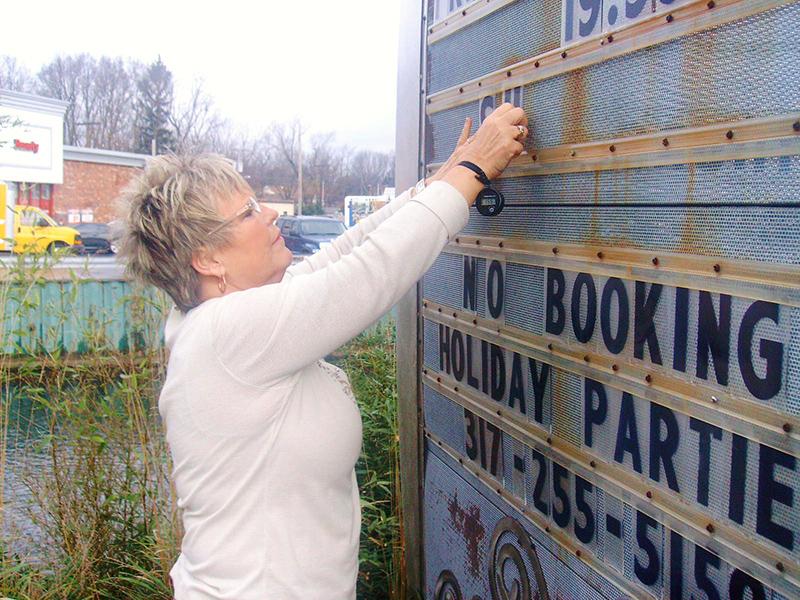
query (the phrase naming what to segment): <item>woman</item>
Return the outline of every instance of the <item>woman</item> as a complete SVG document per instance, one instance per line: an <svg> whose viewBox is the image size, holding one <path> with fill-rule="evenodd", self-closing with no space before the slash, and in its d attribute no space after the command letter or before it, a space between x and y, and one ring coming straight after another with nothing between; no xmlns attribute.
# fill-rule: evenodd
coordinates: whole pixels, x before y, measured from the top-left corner
<svg viewBox="0 0 800 600"><path fill-rule="evenodd" d="M363 330L393 306L433 262L440 251L466 224L470 207L483 186L474 172L476 164L490 178L498 176L521 151L527 120L522 110L507 104L498 108L471 139L467 122L456 152L427 184L408 191L313 256L290 269L292 258L274 224L278 214L253 200L253 191L222 157L156 157L123 197L127 229L122 245L131 275L165 290L177 304L166 325L166 342L171 351L166 380L159 402L174 463L174 478L185 529L181 554L171 572L177 600L240 600L278 598L355 598L360 522L359 497L354 468L361 446L361 419L345 374L320 359Z"/></svg>

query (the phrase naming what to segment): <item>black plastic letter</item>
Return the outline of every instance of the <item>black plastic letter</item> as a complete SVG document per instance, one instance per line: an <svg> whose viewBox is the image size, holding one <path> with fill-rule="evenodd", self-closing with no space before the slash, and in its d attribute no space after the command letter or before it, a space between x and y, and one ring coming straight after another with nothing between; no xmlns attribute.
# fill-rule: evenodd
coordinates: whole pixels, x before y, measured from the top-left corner
<svg viewBox="0 0 800 600"><path fill-rule="evenodd" d="M491 397L498 402L502 400L505 392L506 379L505 353L504 349L494 344L491 344Z"/></svg>
<svg viewBox="0 0 800 600"><path fill-rule="evenodd" d="M731 465L730 471L729 506L729 518L741 525L744 521L744 517L747 467L748 441L747 438L733 433L732 442Z"/></svg>
<svg viewBox="0 0 800 600"><path fill-rule="evenodd" d="M532 459L538 463L538 472L533 492L533 502L536 509L544 515L549 515L549 509L548 502L542 497L547 481L547 459L540 453L532 449Z"/></svg>
<svg viewBox="0 0 800 600"><path fill-rule="evenodd" d="M755 579L751 576L737 569L736 569L731 576L729 590L729 600L746 600L745 589L749 589L752 600L766 600L766 593L763 584Z"/></svg>
<svg viewBox="0 0 800 600"><path fill-rule="evenodd" d="M576 339L582 343L586 343L592 338L595 326L597 309L597 294L595 284L592 276L586 273L579 273L576 278L571 297L571 317L573 329ZM581 303L582 291L585 286L587 291L586 308L586 321L583 327L581 325Z"/></svg>
<svg viewBox="0 0 800 600"><path fill-rule="evenodd" d="M488 271L487 292L488 309L491 316L496 319L500 317L503 313L504 297L504 276L502 264L498 260L494 260L490 263Z"/></svg>
<svg viewBox="0 0 800 600"><path fill-rule="evenodd" d="M703 379L708 379L709 350L712 355L717 384L728 386L731 318L731 296L723 294L720 295L720 312L718 321L716 315L710 292L699 291L699 317L697 347L697 362L696 375Z"/></svg>
<svg viewBox="0 0 800 600"><path fill-rule="evenodd" d="M659 482L662 464L669 488L676 492L680 493L673 461L673 457L678 449L680 438L680 432L675 414L668 408L655 403L650 403L650 452L649 477L654 481ZM666 427L666 436L662 438L662 422Z"/></svg>
<svg viewBox="0 0 800 600"><path fill-rule="evenodd" d="M545 328L546 332L554 335L561 335L564 329L565 323L565 310L563 301L566 288L564 274L560 269L547 268L547 286L545 320Z"/></svg>
<svg viewBox="0 0 800 600"><path fill-rule="evenodd" d="M521 363L521 356L514 351L512 360L510 381L509 388L508 402L509 408L514 408L516 400L519 400L519 409L522 414L526 414L526 406L523 379L523 373Z"/></svg>
<svg viewBox="0 0 800 600"><path fill-rule="evenodd" d="M604 287L601 298L600 317L602 337L607 348L612 354L619 354L624 348L627 342L630 316L628 296L624 283L618 278L609 278ZM611 332L611 297L616 293L618 302L617 327L616 337Z"/></svg>
<svg viewBox="0 0 800 600"><path fill-rule="evenodd" d="M463 287L463 308L472 311L476 311L477 269L477 258L464 255Z"/></svg>
<svg viewBox="0 0 800 600"><path fill-rule="evenodd" d="M577 517L574 523L575 534L579 541L589 545L594 536L595 530L595 517L591 505L585 500L585 494L593 492L593 485L587 481L576 475L575 478L575 493L576 511L584 516L585 523L582 527L578 523Z"/></svg>
<svg viewBox="0 0 800 600"><path fill-rule="evenodd" d="M593 443L593 426L601 424L605 422L607 415L607 409L608 405L606 391L604 385L591 379L586 378L584 385L584 444L588 447L592 447ZM595 407L593 397L597 397L597 404Z"/></svg>
<svg viewBox="0 0 800 600"><path fill-rule="evenodd" d="M463 381L466 363L465 356L465 346L462 332L458 330L453 330L451 338L451 355L453 374L457 381Z"/></svg>
<svg viewBox="0 0 800 600"><path fill-rule="evenodd" d="M780 391L782 384L782 378L784 349L783 344L772 340L760 339L759 354L766 362L766 373L763 379L756 374L753 364L752 343L755 327L760 320L767 318L778 324L779 320L779 308L777 304L761 301L756 301L746 311L741 322L738 339L738 360L743 379L749 391L758 399L765 400L772 398Z"/></svg>
<svg viewBox="0 0 800 600"><path fill-rule="evenodd" d="M797 463L795 457L768 446L760 444L756 520L756 531L761 535L790 550L794 549L794 532L790 529L773 521L773 502L777 502L790 507L794 506L794 489L775 479L775 465L794 471Z"/></svg>
<svg viewBox="0 0 800 600"><path fill-rule="evenodd" d="M480 382L473 372L473 337L469 335L466 335L466 370L467 384L477 390L479 390Z"/></svg>
<svg viewBox="0 0 800 600"><path fill-rule="evenodd" d="M642 473L641 454L639 443L635 409L632 396L628 392L624 392L622 397L614 460L619 463L624 463L624 454L628 451L631 455L633 467L638 473Z"/></svg>
<svg viewBox="0 0 800 600"><path fill-rule="evenodd" d="M550 365L546 363L541 363L541 370L537 372L536 362L529 357L529 369L533 386L535 405L534 418L537 423L543 423L544 418L543 415L544 403L547 381L550 371Z"/></svg>
<svg viewBox="0 0 800 600"><path fill-rule="evenodd" d="M651 363L659 365L663 364L654 321L655 314L662 290L662 284L652 284L645 298L646 282L636 281L635 286L634 321L634 358L643 359L644 355L644 346L646 342L649 349Z"/></svg>
<svg viewBox="0 0 800 600"><path fill-rule="evenodd" d="M553 475L553 491L555 496L560 500L561 506L561 510L556 510L555 503L553 509L553 518L557 525L562 528L566 528L569 524L571 513L571 509L568 492L562 485L564 479L568 480L569 474L566 468L555 462L552 463Z"/></svg>
<svg viewBox="0 0 800 600"><path fill-rule="evenodd" d="M678 371L686 372L687 364L688 327L689 313L689 290L685 288L676 287L674 330L674 343L673 368Z"/></svg>
<svg viewBox="0 0 800 600"><path fill-rule="evenodd" d="M708 600L721 600L719 592L713 582L708 575L708 567L709 565L717 569L721 566L719 557L711 553L704 548L695 545L695 559L694 563L695 571L695 579L697 587L706 594Z"/></svg>
<svg viewBox="0 0 800 600"><path fill-rule="evenodd" d="M451 370L450 349L450 328L441 324L439 326L439 346L440 370L449 374Z"/></svg>
<svg viewBox="0 0 800 600"><path fill-rule="evenodd" d="M648 560L647 565L643 566L639 561L638 555L634 557L634 572L638 579L644 584L650 586L654 585L658 580L661 569L660 559L658 551L654 543L649 538L647 534L647 528L657 529L658 525L656 521L644 513L637 511L636 528L636 538L638 546L647 554Z"/></svg>
<svg viewBox="0 0 800 600"><path fill-rule="evenodd" d="M676 532L670 530L670 561L669 566L670 580L669 587L670 593L669 598L678 599L683 598L683 538Z"/></svg>
<svg viewBox="0 0 800 600"><path fill-rule="evenodd" d="M704 422L692 417L690 420L690 429L699 433L698 454L698 470L697 501L704 506L708 506L709 500L710 463L711 451L711 437L721 441L723 432L721 428Z"/></svg>

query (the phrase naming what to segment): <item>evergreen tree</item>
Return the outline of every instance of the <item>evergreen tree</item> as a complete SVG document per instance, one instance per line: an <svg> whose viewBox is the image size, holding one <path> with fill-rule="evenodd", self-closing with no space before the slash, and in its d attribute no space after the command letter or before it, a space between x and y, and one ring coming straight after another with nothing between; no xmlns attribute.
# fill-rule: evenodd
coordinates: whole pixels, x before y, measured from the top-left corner
<svg viewBox="0 0 800 600"><path fill-rule="evenodd" d="M137 152L151 154L154 139L156 154L161 154L175 147L175 135L170 123L174 94L172 74L161 60L160 54L158 60L147 67L138 83L138 96L136 104L137 120Z"/></svg>

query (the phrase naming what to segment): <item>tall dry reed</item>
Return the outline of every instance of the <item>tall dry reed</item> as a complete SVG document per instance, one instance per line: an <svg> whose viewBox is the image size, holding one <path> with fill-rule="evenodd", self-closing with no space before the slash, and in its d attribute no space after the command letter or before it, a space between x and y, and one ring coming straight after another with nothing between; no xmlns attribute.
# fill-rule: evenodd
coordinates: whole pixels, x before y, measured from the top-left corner
<svg viewBox="0 0 800 600"><path fill-rule="evenodd" d="M0 595L19 600L157 600L173 598L169 572L178 554L182 530L170 478L171 464L157 408L157 398L165 376L166 355L160 337L167 301L150 290L129 290L104 312L80 306L88 282L74 275L60 284L59 301L47 289L53 257L14 257L0 284L0 496ZM386 324L363 335L336 353L339 363L348 371L365 421L363 451L357 469L362 496L362 527L358 597L364 599L405 598L403 552L399 531L400 517L394 335L393 324ZM118 320L123 313L129 324L124 345L108 335L121 329ZM73 348L65 348L66 328L82 341Z"/></svg>
<svg viewBox="0 0 800 600"><path fill-rule="evenodd" d="M82 288L90 283L75 276L56 284L49 280L51 265L59 257L20 255L6 271L0 291L1 334L5 352L0 355L1 400L0 427L4 440L0 452L0 489L11 498L3 498L0 568L0 594L20 600L54 598L90 600L129 598L172 598L168 574L177 553L181 532L169 476L169 456L155 402L164 376L164 351L159 339L165 301L150 291L128 292L111 311L86 310ZM118 318L125 313L129 324L127 351L120 352L118 341L107 338L109 320ZM64 347L67 329L82 351L79 355ZM58 298L54 301L53 286L57 286Z"/></svg>

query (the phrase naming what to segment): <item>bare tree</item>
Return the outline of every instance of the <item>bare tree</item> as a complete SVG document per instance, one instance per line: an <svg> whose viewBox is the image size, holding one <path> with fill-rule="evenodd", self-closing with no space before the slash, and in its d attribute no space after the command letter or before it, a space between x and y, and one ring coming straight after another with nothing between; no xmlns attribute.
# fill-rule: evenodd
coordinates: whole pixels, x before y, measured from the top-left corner
<svg viewBox="0 0 800 600"><path fill-rule="evenodd" d="M268 133L269 146L271 151L271 164L267 173L268 179L267 183L276 191L281 198L287 201L291 201L295 199L297 192L299 144L302 133L302 125L299 119L295 120L288 124L274 123L270 126Z"/></svg>
<svg viewBox="0 0 800 600"><path fill-rule="evenodd" d="M16 57L4 55L0 57L0 88L13 91L27 93L34 93L36 88L35 79L31 71L24 65L18 61Z"/></svg>
<svg viewBox="0 0 800 600"><path fill-rule="evenodd" d="M336 202L344 197L343 179L345 167L349 160L351 152L346 146L334 146L335 133L331 132L323 134L317 134L311 137L311 150L306 161L308 177L306 179L313 198L319 199L322 208L332 200Z"/></svg>
<svg viewBox="0 0 800 600"><path fill-rule="evenodd" d="M86 134L87 146L117 150L128 150L131 146L134 118L132 108L135 96L135 66L128 67L120 58L113 59L103 56L94 66L93 81L86 86L88 103L84 112L88 123L98 123L98 125L88 125ZM89 104L93 104L90 110Z"/></svg>
<svg viewBox="0 0 800 600"><path fill-rule="evenodd" d="M87 54L73 56L58 56L40 70L38 74L39 84L39 92L44 95L68 102L68 106L64 117L64 144L85 146L85 137L79 137L79 123L83 126L88 127L87 123L80 114L80 104L81 86L80 81L86 68L86 64L92 58ZM81 129L81 134L85 134L85 130Z"/></svg>
<svg viewBox="0 0 800 600"><path fill-rule="evenodd" d="M244 174L255 191L260 194L265 187L272 184L274 162L274 158L270 136L268 131L264 131L253 139L247 141L243 154Z"/></svg>
<svg viewBox="0 0 800 600"><path fill-rule="evenodd" d="M377 195L381 193L383 187L390 185L394 179L394 158L392 153L384 153L367 150L363 150L356 153L350 162L348 172L357 188L356 194L369 195Z"/></svg>
<svg viewBox="0 0 800 600"><path fill-rule="evenodd" d="M240 128L234 126L229 120L221 120L219 127L209 131L202 150L205 151L213 152L227 156L235 156L237 147L240 143L242 133Z"/></svg>
<svg viewBox="0 0 800 600"><path fill-rule="evenodd" d="M120 58L103 57L98 60L87 54L70 56L58 56L38 72L39 93L69 102L64 119L64 144L88 147L99 147L115 150L131 150L133 145L133 104L135 96L135 75L142 67L137 63L126 63Z"/></svg>
<svg viewBox="0 0 800 600"><path fill-rule="evenodd" d="M219 138L220 130L227 125L214 107L214 100L204 89L204 80L196 79L193 83L188 100L184 103L177 103L174 107L170 118L170 122L175 131L176 143L176 150L182 152L197 152L211 150L215 139Z"/></svg>

